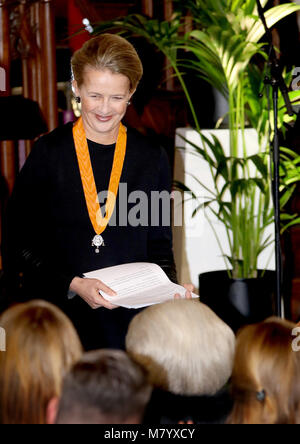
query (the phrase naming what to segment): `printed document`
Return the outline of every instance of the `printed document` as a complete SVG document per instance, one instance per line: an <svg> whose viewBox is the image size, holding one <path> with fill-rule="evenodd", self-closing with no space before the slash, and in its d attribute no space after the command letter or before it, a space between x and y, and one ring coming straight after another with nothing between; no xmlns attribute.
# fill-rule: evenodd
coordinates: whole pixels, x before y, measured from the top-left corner
<svg viewBox="0 0 300 444"><path fill-rule="evenodd" d="M183 286L171 282L164 271L157 264L142 262L137 263L130 263L101 269L83 274L87 278L92 278L101 280L106 285L116 292L117 296L110 296L102 291L99 292L104 298L113 304L128 308L139 308L167 301L173 299L175 294L177 293L184 297L186 290ZM192 293L193 298L200 297Z"/></svg>

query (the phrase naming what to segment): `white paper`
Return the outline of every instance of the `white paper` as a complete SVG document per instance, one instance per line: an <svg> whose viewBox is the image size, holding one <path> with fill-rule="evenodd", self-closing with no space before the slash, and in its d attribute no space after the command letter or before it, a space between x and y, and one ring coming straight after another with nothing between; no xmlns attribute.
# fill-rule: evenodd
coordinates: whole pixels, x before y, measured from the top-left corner
<svg viewBox="0 0 300 444"><path fill-rule="evenodd" d="M167 301L174 298L174 296L177 292L182 297L184 297L186 290L184 287L171 282L163 270L157 264L142 262L137 263L132 263L115 266L89 272L83 275L87 278L92 278L101 280L106 285L116 292L117 296L110 296L103 292L99 292L104 298L113 304L128 308L139 308ZM198 295L192 293L192 298L198 298Z"/></svg>

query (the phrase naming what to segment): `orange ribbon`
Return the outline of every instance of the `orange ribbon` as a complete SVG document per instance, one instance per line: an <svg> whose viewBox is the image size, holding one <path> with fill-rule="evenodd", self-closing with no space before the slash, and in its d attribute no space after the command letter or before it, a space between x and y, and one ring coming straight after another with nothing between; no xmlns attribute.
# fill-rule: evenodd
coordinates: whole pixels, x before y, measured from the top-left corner
<svg viewBox="0 0 300 444"><path fill-rule="evenodd" d="M119 131L115 150L112 169L110 177L108 192L105 208L105 214L104 218L101 211L94 177L89 152L88 145L82 119L81 116L74 125L73 128L73 134L75 146L80 172L86 203L90 219L96 234L99 235L104 231L108 224L114 210L121 175L123 167L126 150L127 136L126 128L120 123Z"/></svg>

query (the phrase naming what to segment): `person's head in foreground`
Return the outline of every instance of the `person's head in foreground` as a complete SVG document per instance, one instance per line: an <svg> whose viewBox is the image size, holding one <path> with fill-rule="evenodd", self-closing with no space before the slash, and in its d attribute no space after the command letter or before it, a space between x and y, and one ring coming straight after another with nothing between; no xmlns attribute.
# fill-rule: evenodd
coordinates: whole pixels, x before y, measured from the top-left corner
<svg viewBox="0 0 300 444"><path fill-rule="evenodd" d="M139 424L142 420L145 408L149 400L152 390L145 371L138 364L134 363L126 353L120 350L104 349L85 353L80 361L74 365L71 371L65 378L56 420L56 424Z"/></svg>
<svg viewBox="0 0 300 444"><path fill-rule="evenodd" d="M300 423L300 418L299 404L300 400L300 352L293 351L292 343L295 338L291 334L295 324L272 316L263 322L245 327L238 332L236 352L232 381L232 391L234 399L234 408L228 420L229 423L238 424L269 424Z"/></svg>
<svg viewBox="0 0 300 444"><path fill-rule="evenodd" d="M142 64L134 48L126 39L114 34L102 34L87 41L73 56L71 62L73 77L73 90L81 103L81 113L87 138L99 143L114 143L118 134L119 124L126 112L130 100L135 91L143 73Z"/></svg>
<svg viewBox="0 0 300 444"><path fill-rule="evenodd" d="M15 305L4 312L0 318L0 324L6 333L6 352L0 353L0 424L43 424L47 422L47 412L50 400L54 397L60 396L62 381L63 377L75 362L81 357L82 349L78 336L70 320L55 306L45 301L39 300L33 300L26 303Z"/></svg>
<svg viewBox="0 0 300 444"><path fill-rule="evenodd" d="M213 395L225 385L231 375L235 344L235 338L232 331L210 308L196 300L188 300L174 300L151 306L136 315L130 323L126 339L126 349L133 359L145 367L149 373L151 383L155 386L176 394L185 395Z"/></svg>

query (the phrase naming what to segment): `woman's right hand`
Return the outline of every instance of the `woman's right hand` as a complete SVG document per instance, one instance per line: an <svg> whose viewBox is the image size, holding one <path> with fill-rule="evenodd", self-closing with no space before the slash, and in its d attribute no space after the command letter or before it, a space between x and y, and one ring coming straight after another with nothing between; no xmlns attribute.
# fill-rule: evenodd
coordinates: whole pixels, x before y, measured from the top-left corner
<svg viewBox="0 0 300 444"><path fill-rule="evenodd" d="M117 295L115 292L101 281L97 279L92 279L75 277L72 281L70 285L70 290L74 292L82 298L92 309L96 309L102 306L111 309L117 308L118 306L112 304L102 297L98 290L101 290L111 296Z"/></svg>

